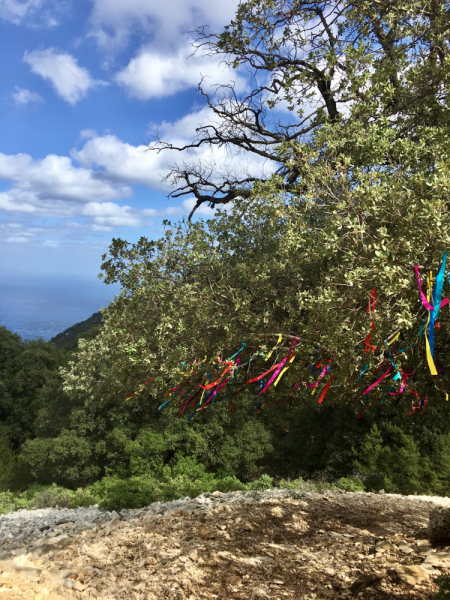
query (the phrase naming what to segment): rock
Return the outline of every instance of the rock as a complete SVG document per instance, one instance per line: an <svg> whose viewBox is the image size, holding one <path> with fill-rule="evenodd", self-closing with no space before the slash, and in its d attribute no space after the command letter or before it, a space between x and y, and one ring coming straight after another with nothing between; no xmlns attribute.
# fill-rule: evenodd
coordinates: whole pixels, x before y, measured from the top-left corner
<svg viewBox="0 0 450 600"><path fill-rule="evenodd" d="M252 598L266 598L268 594L268 592L264 589L260 587L259 587L252 589Z"/></svg>
<svg viewBox="0 0 450 600"><path fill-rule="evenodd" d="M291 545L281 544L277 544L269 543L268 546L275 549L287 552L295 553L299 552L295 546Z"/></svg>
<svg viewBox="0 0 450 600"><path fill-rule="evenodd" d="M245 522L240 523L239 528L244 531L252 532L253 531L253 527L250 523L245 521Z"/></svg>
<svg viewBox="0 0 450 600"><path fill-rule="evenodd" d="M105 535L110 535L110 534L120 521L120 517L116 514L110 521L106 523L105 528Z"/></svg>
<svg viewBox="0 0 450 600"><path fill-rule="evenodd" d="M218 498L223 494L219 491L215 491L210 495L214 498Z"/></svg>
<svg viewBox="0 0 450 600"><path fill-rule="evenodd" d="M446 569L450 569L450 553L442 553L436 552L438 553L429 554L425 560L423 564L428 564L432 566Z"/></svg>
<svg viewBox="0 0 450 600"><path fill-rule="evenodd" d="M386 540L382 540L375 545L375 552L378 553L382 553L387 551L391 549L392 548L392 544L388 541Z"/></svg>
<svg viewBox="0 0 450 600"><path fill-rule="evenodd" d="M435 507L431 512L429 518L428 533L429 531L429 539L433 545L441 545L443 546L450 545L450 507Z"/></svg>
<svg viewBox="0 0 450 600"><path fill-rule="evenodd" d="M403 553L405 554L409 554L413 553L414 550L412 546L409 544L405 542L401 542L397 544L398 549Z"/></svg>
<svg viewBox="0 0 450 600"><path fill-rule="evenodd" d="M361 592L368 587L381 580L387 578L387 573L383 573L379 574L377 573L368 575L364 575L360 577L351 585L350 589L353 596L357 596Z"/></svg>
<svg viewBox="0 0 450 600"><path fill-rule="evenodd" d="M416 546L420 547L418 548L422 548L426 549L430 548L431 544L429 540L416 540Z"/></svg>
<svg viewBox="0 0 450 600"><path fill-rule="evenodd" d="M193 561L197 561L198 557L198 551L195 549L191 551L188 556Z"/></svg>
<svg viewBox="0 0 450 600"><path fill-rule="evenodd" d="M420 584L422 581L430 579L430 574L427 570L420 566L406 565L396 565L393 569L399 579L411 585Z"/></svg>
<svg viewBox="0 0 450 600"><path fill-rule="evenodd" d="M228 583L233 586L239 585L242 584L242 580L241 577L234 575L228 579Z"/></svg>
<svg viewBox="0 0 450 600"><path fill-rule="evenodd" d="M381 494L385 494L385 490L383 489L382 489L377 493Z"/></svg>
<svg viewBox="0 0 450 600"><path fill-rule="evenodd" d="M274 567L277 563L275 560L269 557L261 556L257 557L243 557L241 560L242 563L251 566L265 565L269 566L273 565Z"/></svg>
<svg viewBox="0 0 450 600"><path fill-rule="evenodd" d="M205 527L201 527L200 530L199 534L202 539L210 540L215 538L215 536L210 530Z"/></svg>

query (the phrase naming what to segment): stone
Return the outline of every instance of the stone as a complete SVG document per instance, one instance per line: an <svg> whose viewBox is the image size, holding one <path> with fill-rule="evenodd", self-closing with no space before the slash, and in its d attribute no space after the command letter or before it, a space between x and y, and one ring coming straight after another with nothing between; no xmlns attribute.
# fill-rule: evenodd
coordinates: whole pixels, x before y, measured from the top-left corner
<svg viewBox="0 0 450 600"><path fill-rule="evenodd" d="M378 493L381 494L385 494L385 490L384 489L380 489Z"/></svg>
<svg viewBox="0 0 450 600"><path fill-rule="evenodd" d="M239 585L242 584L242 580L241 577L234 575L228 579L228 583L233 586Z"/></svg>
<svg viewBox="0 0 450 600"><path fill-rule="evenodd" d="M446 569L450 569L450 553L437 553L429 554L425 560L423 564L428 564L432 566Z"/></svg>
<svg viewBox="0 0 450 600"><path fill-rule="evenodd" d="M392 548L392 544L388 541L386 540L382 540L375 545L375 552L378 553L382 553L387 551L391 549Z"/></svg>
<svg viewBox="0 0 450 600"><path fill-rule="evenodd" d="M365 589L370 586L377 582L378 582L387 577L387 573L373 573L375 574L364 575L355 580L353 584L351 585L350 589L353 596L356 596Z"/></svg>
<svg viewBox="0 0 450 600"><path fill-rule="evenodd" d="M266 598L268 594L268 592L264 589L260 587L259 587L252 589L252 598Z"/></svg>
<svg viewBox="0 0 450 600"><path fill-rule="evenodd" d="M198 553L197 549L193 549L189 554L189 558L193 561L197 561L198 557Z"/></svg>
<svg viewBox="0 0 450 600"><path fill-rule="evenodd" d="M409 554L413 553L414 550L412 546L409 544L405 542L401 542L397 544L398 549L403 553L408 555Z"/></svg>
<svg viewBox="0 0 450 600"><path fill-rule="evenodd" d="M216 537L215 536L210 530L205 527L201 527L200 530L199 534L201 538L207 540L213 539Z"/></svg>
<svg viewBox="0 0 450 600"><path fill-rule="evenodd" d="M450 545L450 507L444 507L440 506L433 509L432 510L429 517L428 531L430 540L433 545L439 545L443 546Z"/></svg>
<svg viewBox="0 0 450 600"><path fill-rule="evenodd" d="M223 494L219 491L215 491L210 495L214 498L218 498Z"/></svg>
<svg viewBox="0 0 450 600"><path fill-rule="evenodd" d="M393 568L398 578L407 583L411 585L421 584L422 582L430 579L430 574L427 570L420 566L410 565L397 565L393 567Z"/></svg>

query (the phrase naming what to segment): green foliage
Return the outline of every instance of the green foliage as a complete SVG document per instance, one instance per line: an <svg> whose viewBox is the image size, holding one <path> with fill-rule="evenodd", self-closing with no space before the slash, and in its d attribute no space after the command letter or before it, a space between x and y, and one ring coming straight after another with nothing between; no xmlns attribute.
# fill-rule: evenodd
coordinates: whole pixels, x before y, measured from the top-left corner
<svg viewBox="0 0 450 600"><path fill-rule="evenodd" d="M450 137L448 133L448 84L450 80L446 3L406 0L384 6L362 3L343 5L334 43L329 36L296 35L289 18L307 29L320 13L304 11L299 3L286 13L283 0L252 0L240 4L235 20L218 39L218 47L244 65L257 47L267 75L282 70L284 99L299 117L315 85L327 86L339 71L338 86L325 93L326 105L311 114L307 135L283 139L272 152L296 177L289 186L279 173L244 190L234 189L235 206L205 222L169 224L161 240L140 239L135 245L115 238L102 264L105 282L120 281L122 292L102 314L103 326L80 335L77 352L67 353L42 340L27 342L0 326L0 469L1 511L27 502L52 503L58 499L73 506L94 502L118 509L215 490L262 490L273 484L266 471L286 478L282 485L298 490L325 490L333 479L341 489L450 494L450 413L441 390L431 386L422 342L409 352L394 356L399 370L415 372L407 387L429 400L425 412L410 415L410 392L391 398L388 386L399 386L388 376L357 421L363 390L375 380L370 367L357 383L363 366L387 362L384 340L394 329L401 329L405 347L415 342L425 311L419 300L413 265L436 270L444 249L450 247ZM201 412L190 407L178 415L194 386L216 372L220 362L242 347L240 367L231 372L232 379ZM295 335L295 360L259 406L256 391L245 383L285 357ZM334 380L322 405L306 386L292 387L300 379L312 383L311 362L331 361ZM440 365L450 365L450 350L445 333L450 329L450 311L443 310L436 335L435 356ZM368 295L375 286L378 292L372 353L364 353L370 322L366 311ZM284 50L302 55L306 50L311 64L293 72L284 68ZM31 485L59 485L12 496L7 490L24 491ZM319 472L325 473L322 482L302 480ZM269 358L262 358L273 348L281 331L283 338ZM331 109L349 101L346 114ZM287 25L280 37L271 24ZM348 35L356 34L357 44L347 44ZM176 395L168 396L172 388L183 382ZM447 374L437 387L448 388ZM392 33L380 45L384 30Z"/></svg>
<svg viewBox="0 0 450 600"><path fill-rule="evenodd" d="M444 573L433 581L439 586L439 590L436 596L435 595L435 600L449 600L450 596L450 574Z"/></svg>
<svg viewBox="0 0 450 600"><path fill-rule="evenodd" d="M425 430L426 438L421 440L406 432L397 425L387 424L382 432L375 424L365 437L358 453L358 459L355 463L355 467L362 475L366 489L373 492L383 488L388 492L406 494L438 494L447 495L450 491L449 478L449 462L446 455L450 449L450 435Z"/></svg>
<svg viewBox="0 0 450 600"><path fill-rule="evenodd" d="M37 489L34 495L33 502L33 508L53 508L58 507L65 508L69 508L74 497L74 492L59 486L53 484L50 486L44 487L41 489Z"/></svg>
<svg viewBox="0 0 450 600"><path fill-rule="evenodd" d="M8 428L0 424L0 491L9 489L12 483L16 466L16 457L13 451L11 442L10 441L9 432Z"/></svg>
<svg viewBox="0 0 450 600"><path fill-rule="evenodd" d="M254 490L264 490L269 489L273 487L273 478L267 475L268 474L263 474L258 480L254 481L249 484L249 489Z"/></svg>
<svg viewBox="0 0 450 600"><path fill-rule="evenodd" d="M336 484L332 484L331 489L340 489L344 490L348 492L365 492L365 486L359 477L341 477Z"/></svg>
<svg viewBox="0 0 450 600"><path fill-rule="evenodd" d="M97 312L87 319L76 324L70 327L64 331L51 338L51 342L61 349L72 352L77 350L79 339L92 339L96 337L100 331L102 324L102 316L101 312Z"/></svg>
<svg viewBox="0 0 450 600"><path fill-rule="evenodd" d="M112 478L104 478L101 483L101 486L94 484L92 491L93 494L98 490L101 500L102 507L108 510L115 510L135 508L140 508L148 505L157 499L155 492L155 480L142 477L132 477L128 479L123 480Z"/></svg>

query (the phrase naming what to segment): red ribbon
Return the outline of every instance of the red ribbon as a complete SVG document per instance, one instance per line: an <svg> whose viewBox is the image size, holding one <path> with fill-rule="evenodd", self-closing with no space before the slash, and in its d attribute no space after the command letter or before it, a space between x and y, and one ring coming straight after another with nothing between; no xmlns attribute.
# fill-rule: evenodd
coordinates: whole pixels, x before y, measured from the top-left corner
<svg viewBox="0 0 450 600"><path fill-rule="evenodd" d="M325 387L322 392L320 397L318 401L318 404L321 404L334 378L334 374L333 373L329 382Z"/></svg>

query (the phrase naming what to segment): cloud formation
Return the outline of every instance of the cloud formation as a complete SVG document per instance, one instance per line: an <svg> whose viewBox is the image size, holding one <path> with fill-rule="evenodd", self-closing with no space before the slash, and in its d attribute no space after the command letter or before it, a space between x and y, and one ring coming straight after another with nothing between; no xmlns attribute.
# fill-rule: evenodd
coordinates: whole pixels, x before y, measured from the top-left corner
<svg viewBox="0 0 450 600"><path fill-rule="evenodd" d="M170 4L159 0L93 0L93 8L91 16L91 35L95 36L99 45L103 48L109 50L122 48L127 45L130 35L137 30L153 40L154 46L163 49L176 46L180 35L194 30L196 26L207 24L213 27L221 27L231 20L238 5L238 0L192 0L188 2L184 0L171 0Z"/></svg>
<svg viewBox="0 0 450 600"><path fill-rule="evenodd" d="M235 71L206 56L192 55L192 47L186 44L175 52L163 54L150 48L142 49L137 56L130 61L128 65L115 76L116 82L127 90L130 96L145 100L169 96L189 88L197 86L203 76L205 85L212 84L226 84L234 83L237 93L246 87L246 80Z"/></svg>
<svg viewBox="0 0 450 600"><path fill-rule="evenodd" d="M36 92L31 91L27 89L22 89L18 86L15 86L15 91L12 95L14 100L18 105L22 105L24 106L30 103L37 102L43 102L43 98Z"/></svg>
<svg viewBox="0 0 450 600"><path fill-rule="evenodd" d="M87 69L79 66L77 60L71 54L60 52L54 48L49 48L44 50L38 50L30 52L25 52L23 59L25 63L29 65L32 72L42 77L51 83L54 89L59 96L70 104L74 105L87 94L88 90L99 85L105 85L105 82L93 79Z"/></svg>
<svg viewBox="0 0 450 600"><path fill-rule="evenodd" d="M0 0L0 18L16 25L20 25L25 24L34 26L39 25L54 26L58 24L57 16L66 3L64 0Z"/></svg>
<svg viewBox="0 0 450 600"><path fill-rule="evenodd" d="M13 182L9 190L0 194L0 210L11 212L32 213L37 215L58 216L69 216L77 213L76 206L91 201L102 201L122 198L131 196L132 192L130 188L120 183L112 184L97 177L93 170L85 169L74 166L69 157L50 155L41 160L36 160L27 154L7 155L0 153L0 180Z"/></svg>
<svg viewBox="0 0 450 600"><path fill-rule="evenodd" d="M11 229L2 237L12 243L26 243L27 239L49 238L49 230L39 231L36 227L39 218L63 218L67 231L80 232L109 232L120 227L141 228L154 225L153 219L176 218L189 215L195 203L195 198L184 198L178 205L161 208L149 208L139 209L121 202L133 196L132 185L145 185L151 190L170 190L161 180L174 162L180 159L180 154L174 150L160 152L148 151L145 145L134 146L111 134L99 135L91 130L81 131L82 147L71 150L70 157L51 154L42 159L36 159L25 153L13 155L0 154L0 180L11 182L10 188L0 193L0 212L13 218L17 216L30 222L28 229ZM209 122L213 117L209 109L205 107L174 122L164 122L158 127L162 136L175 144L183 144L195 134L196 127ZM240 169L245 166L242 157L228 155L225 148L212 149L200 147L191 152L191 158L214 163L216 172L228 169ZM247 171L259 175L265 167L264 160L256 157L247 164ZM198 215L211 216L216 211L203 204L198 211ZM65 229L59 229L53 234L57 239Z"/></svg>

